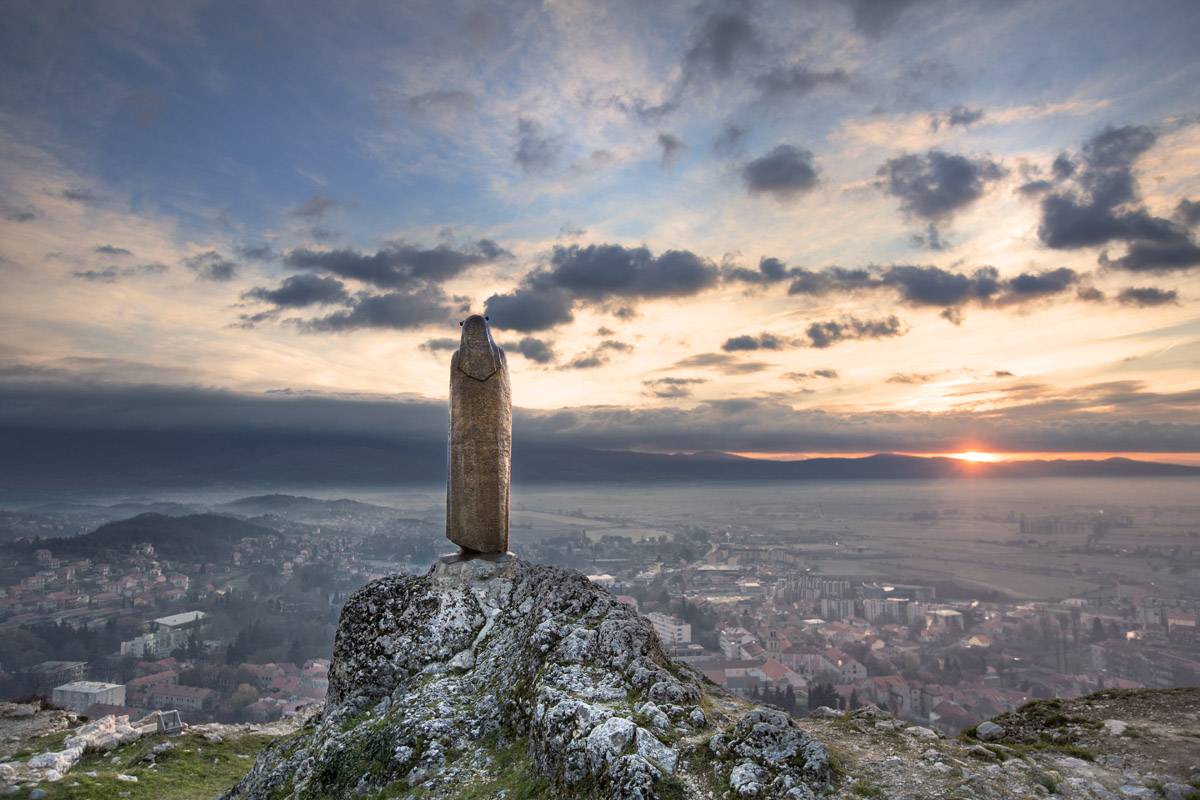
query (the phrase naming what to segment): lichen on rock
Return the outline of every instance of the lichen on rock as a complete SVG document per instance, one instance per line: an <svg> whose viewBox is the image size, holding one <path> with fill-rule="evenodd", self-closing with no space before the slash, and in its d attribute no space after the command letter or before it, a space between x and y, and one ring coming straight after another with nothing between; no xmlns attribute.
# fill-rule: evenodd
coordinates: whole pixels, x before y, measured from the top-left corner
<svg viewBox="0 0 1200 800"><path fill-rule="evenodd" d="M502 557L444 558L425 576L393 576L373 582L354 594L344 608L336 639L327 704L300 732L265 749L248 775L224 796L229 800L364 795L454 797L475 786L497 789L497 754L521 753L523 762L503 774L522 776L530 786L552 786L551 796L641 799L724 794L727 787L743 794L743 775L752 775L757 797L806 798L829 780L828 753L782 712L750 706L706 683L699 673L668 658L648 621L576 572Z"/></svg>

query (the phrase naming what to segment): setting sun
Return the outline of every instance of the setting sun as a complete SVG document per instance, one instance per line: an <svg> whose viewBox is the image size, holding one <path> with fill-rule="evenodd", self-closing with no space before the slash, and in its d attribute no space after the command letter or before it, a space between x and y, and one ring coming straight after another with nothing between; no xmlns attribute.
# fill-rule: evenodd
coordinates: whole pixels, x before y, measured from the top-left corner
<svg viewBox="0 0 1200 800"><path fill-rule="evenodd" d="M978 451L967 451L963 452L950 454L948 457L971 462L988 463L997 462L1003 460L1003 456L998 454Z"/></svg>

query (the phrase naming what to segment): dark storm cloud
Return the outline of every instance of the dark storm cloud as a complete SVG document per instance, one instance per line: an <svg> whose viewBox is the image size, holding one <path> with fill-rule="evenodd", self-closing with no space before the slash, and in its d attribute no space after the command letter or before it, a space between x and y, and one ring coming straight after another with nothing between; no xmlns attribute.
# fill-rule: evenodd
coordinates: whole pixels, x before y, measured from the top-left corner
<svg viewBox="0 0 1200 800"><path fill-rule="evenodd" d="M682 378L667 377L643 381L644 393L649 396L665 399L680 399L690 397L692 393L692 386L707 383L707 379L701 378Z"/></svg>
<svg viewBox="0 0 1200 800"><path fill-rule="evenodd" d="M850 76L842 69L824 70L816 69L802 65L788 65L776 67L756 78L754 84L763 102L772 103L791 98L803 97L823 87L844 86L850 82Z"/></svg>
<svg viewBox="0 0 1200 800"><path fill-rule="evenodd" d="M130 250L108 244L100 245L93 248L93 252L103 255L112 256L130 256L133 254Z"/></svg>
<svg viewBox="0 0 1200 800"><path fill-rule="evenodd" d="M515 343L504 345L505 349L515 351L528 360L540 364L547 364L553 362L556 357L551 345L544 340L527 336Z"/></svg>
<svg viewBox="0 0 1200 800"><path fill-rule="evenodd" d="M525 173L536 173L548 171L556 166L562 154L563 146L561 138L547 133L541 123L531 118L522 117L517 120L516 139L513 154L514 161Z"/></svg>
<svg viewBox="0 0 1200 800"><path fill-rule="evenodd" d="M657 137L657 141L661 151L661 164L664 169L668 169L673 166L676 161L688 148L687 144L681 139L673 134L666 132L660 132Z"/></svg>
<svg viewBox="0 0 1200 800"><path fill-rule="evenodd" d="M17 206L0 203L0 217L7 221L21 223L32 221L38 217L39 213L37 209L31 205Z"/></svg>
<svg viewBox="0 0 1200 800"><path fill-rule="evenodd" d="M1128 287L1118 292L1117 301L1122 304L1140 307L1149 307L1172 304L1176 304L1178 300L1178 294L1176 290L1164 290L1153 287Z"/></svg>
<svg viewBox="0 0 1200 800"><path fill-rule="evenodd" d="M881 180L879 184L884 191L900 200L901 210L914 217L935 222L944 220L973 203L983 195L988 185L1004 175L1005 171L1001 165L986 158L971 158L932 149L923 154L908 154L889 159L876 171Z"/></svg>
<svg viewBox="0 0 1200 800"><path fill-rule="evenodd" d="M871 320L862 320L849 315L841 319L811 323L805 331L808 346L821 349L827 348L844 341L887 338L901 336L906 332L902 323L894 316Z"/></svg>
<svg viewBox="0 0 1200 800"><path fill-rule="evenodd" d="M257 287L243 293L242 297L269 303L281 308L299 308L317 305L343 303L349 301L349 296L343 283L335 278L313 274L303 274L288 277L276 288Z"/></svg>
<svg viewBox="0 0 1200 800"><path fill-rule="evenodd" d="M1087 141L1076 159L1064 154L1056 158L1052 170L1059 184L1054 192L1043 197L1038 235L1043 244L1054 249L1074 249L1104 245L1116 242L1128 245L1124 255L1112 259L1105 251L1098 257L1103 266L1135 272L1158 272L1188 269L1200 265L1200 247L1192 239L1187 229L1187 207L1182 202L1177 212L1176 221L1154 216L1140 203L1134 168L1137 159L1154 145L1157 137L1147 126L1132 125L1102 130Z"/></svg>
<svg viewBox="0 0 1200 800"><path fill-rule="evenodd" d="M390 244L372 254L346 249L315 251L304 248L293 250L284 256L283 263L290 268L330 273L385 289L409 288L427 283L439 283L455 277L476 266L510 257L511 253L489 239L481 239L472 246L460 249L444 243L433 248L422 248L401 241Z"/></svg>
<svg viewBox="0 0 1200 800"><path fill-rule="evenodd" d="M195 273L198 279L219 282L226 282L233 279L236 275L238 270L238 264L226 258L216 251L209 251L184 259L183 264Z"/></svg>
<svg viewBox="0 0 1200 800"><path fill-rule="evenodd" d="M143 265L122 267L108 266L101 269L93 269L72 272L73 277L91 282L108 283L116 283L120 278L135 277L141 275L161 274L169 269L166 265L158 263L148 263Z"/></svg>
<svg viewBox="0 0 1200 800"><path fill-rule="evenodd" d="M931 115L929 121L931 130L937 132L943 127L967 127L981 120L985 115L984 109L971 109L959 104L944 112Z"/></svg>
<svg viewBox="0 0 1200 800"><path fill-rule="evenodd" d="M718 155L725 156L735 155L741 151L743 143L748 133L747 129L736 124L727 123L714 138L712 144L713 151Z"/></svg>
<svg viewBox="0 0 1200 800"><path fill-rule="evenodd" d="M235 246L234 251L237 256L246 260L263 261L270 261L275 259L276 255L271 245L264 243L258 244L242 244Z"/></svg>
<svg viewBox="0 0 1200 800"><path fill-rule="evenodd" d="M336 333L361 329L409 329L421 327L427 324L449 321L453 309L444 293L432 286L408 291L397 291L380 294L359 293L347 310L333 313L323 317L300 321L296 324L305 332Z"/></svg>
<svg viewBox="0 0 1200 800"><path fill-rule="evenodd" d="M811 190L818 184L818 172L811 152L789 144L781 144L762 156L747 163L743 169L742 176L748 190L751 195L769 194L781 201L791 200L800 194Z"/></svg>
<svg viewBox="0 0 1200 800"><path fill-rule="evenodd" d="M711 262L688 251L667 251L655 257L646 247L629 248L619 245L604 244L583 246L554 246L547 266L525 276L519 286L510 293L489 297L484 306L498 328L527 331L542 330L572 320L575 301L599 304L666 297L691 296L716 284L720 272Z"/></svg>
<svg viewBox="0 0 1200 800"><path fill-rule="evenodd" d="M773 334L764 333L757 336L749 335L743 335L727 339L722 345L722 350L729 352L763 350L780 350L788 346L788 341Z"/></svg>

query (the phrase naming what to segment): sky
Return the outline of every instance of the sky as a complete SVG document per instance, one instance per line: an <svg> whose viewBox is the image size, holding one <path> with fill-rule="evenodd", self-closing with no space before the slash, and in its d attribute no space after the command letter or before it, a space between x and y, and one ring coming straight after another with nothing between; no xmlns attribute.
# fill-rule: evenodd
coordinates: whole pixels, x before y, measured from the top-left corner
<svg viewBox="0 0 1200 800"><path fill-rule="evenodd" d="M277 426L439 431L460 319L484 312L509 358L520 437L656 452L718 450L778 458L830 453L995 451L1050 456L1121 455L1200 462L1200 4L1193 2L854 0L724 3L13 2L0 26L0 422L10 428Z"/></svg>

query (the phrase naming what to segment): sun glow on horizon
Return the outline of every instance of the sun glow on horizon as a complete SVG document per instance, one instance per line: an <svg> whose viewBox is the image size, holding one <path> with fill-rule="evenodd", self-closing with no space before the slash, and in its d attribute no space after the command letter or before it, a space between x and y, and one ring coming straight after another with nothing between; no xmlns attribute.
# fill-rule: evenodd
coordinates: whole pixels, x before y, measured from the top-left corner
<svg viewBox="0 0 1200 800"><path fill-rule="evenodd" d="M947 454L947 457L970 462L979 463L993 463L1005 460L1004 456L1000 454L981 451L965 451L963 452L953 453Z"/></svg>

